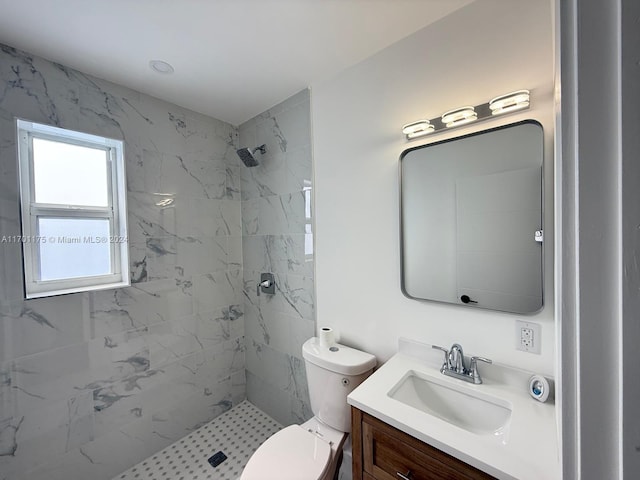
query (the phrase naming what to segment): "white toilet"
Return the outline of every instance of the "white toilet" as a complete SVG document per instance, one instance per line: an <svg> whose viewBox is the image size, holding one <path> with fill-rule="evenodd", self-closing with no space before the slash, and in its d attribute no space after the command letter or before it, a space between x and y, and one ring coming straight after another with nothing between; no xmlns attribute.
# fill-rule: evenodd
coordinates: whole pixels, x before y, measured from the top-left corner
<svg viewBox="0 0 640 480"><path fill-rule="evenodd" d="M351 429L350 410L346 396L370 375L376 363L375 356L337 343L331 349L320 345L318 339L314 337L306 341L302 349L305 362L311 405L314 417L301 425L291 425L276 433L260 446L250 459L241 476L241 480L333 480L344 443Z"/></svg>

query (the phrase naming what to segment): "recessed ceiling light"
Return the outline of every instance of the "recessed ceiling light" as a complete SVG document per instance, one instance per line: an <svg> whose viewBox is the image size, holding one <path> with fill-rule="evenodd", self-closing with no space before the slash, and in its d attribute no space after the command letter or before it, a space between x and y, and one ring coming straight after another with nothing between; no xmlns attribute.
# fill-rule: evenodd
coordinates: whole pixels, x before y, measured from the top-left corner
<svg viewBox="0 0 640 480"><path fill-rule="evenodd" d="M170 74L174 72L174 68L169 63L159 60L151 60L149 63L149 67L154 71L158 73L165 74Z"/></svg>

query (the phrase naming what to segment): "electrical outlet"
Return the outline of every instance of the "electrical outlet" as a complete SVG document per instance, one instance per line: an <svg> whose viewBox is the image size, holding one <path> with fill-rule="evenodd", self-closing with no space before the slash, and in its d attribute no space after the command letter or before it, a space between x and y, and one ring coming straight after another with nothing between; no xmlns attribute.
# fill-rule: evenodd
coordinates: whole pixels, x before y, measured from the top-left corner
<svg viewBox="0 0 640 480"><path fill-rule="evenodd" d="M534 333L532 329L525 327L521 327L520 332L520 343L522 347L528 348L532 348L534 344Z"/></svg>
<svg viewBox="0 0 640 480"><path fill-rule="evenodd" d="M540 354L541 350L541 328L540 324L528 322L516 321L516 349L519 350L531 353Z"/></svg>

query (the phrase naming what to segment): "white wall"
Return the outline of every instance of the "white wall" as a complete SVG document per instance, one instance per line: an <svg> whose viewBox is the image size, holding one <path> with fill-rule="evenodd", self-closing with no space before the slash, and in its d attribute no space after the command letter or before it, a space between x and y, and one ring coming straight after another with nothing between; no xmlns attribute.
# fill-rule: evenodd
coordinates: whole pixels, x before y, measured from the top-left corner
<svg viewBox="0 0 640 480"><path fill-rule="evenodd" d="M553 239L553 136L553 62L551 6L548 1L519 0L511 2L484 0L470 5L410 36L335 77L312 86L312 106L315 188L317 323L337 330L345 342L375 353L382 362L395 353L399 335L444 346L459 341L468 353L480 354L501 362L549 374L554 370L553 260L552 241L546 244L545 271L545 307L540 313L527 317L412 300L404 297L400 289L398 159L402 150L428 141L405 142L400 130L402 124L424 117L430 118L457 106L482 103L497 95L523 88L532 90L532 110L434 136L434 141L529 118L539 120L545 128L545 237ZM541 356L515 351L515 320L519 318L541 323L543 336Z"/></svg>

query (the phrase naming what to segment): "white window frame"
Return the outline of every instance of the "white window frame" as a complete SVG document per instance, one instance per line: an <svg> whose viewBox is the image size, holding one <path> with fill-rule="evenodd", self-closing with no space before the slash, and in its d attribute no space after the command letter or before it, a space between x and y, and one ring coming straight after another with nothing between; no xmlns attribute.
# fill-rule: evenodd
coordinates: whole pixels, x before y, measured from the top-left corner
<svg viewBox="0 0 640 480"><path fill-rule="evenodd" d="M80 292L123 287L130 285L127 226L126 185L124 157L124 145L121 141L17 119L18 150L20 186L22 234L21 238L23 254L25 298L29 299ZM35 202L33 143L34 137L57 142L101 149L107 151L108 181L108 207L91 207L75 205L45 204ZM91 276L52 280L40 280L40 246L51 239L42 238L38 231L38 218L68 218L109 219L110 237L106 241L111 249L111 275Z"/></svg>

